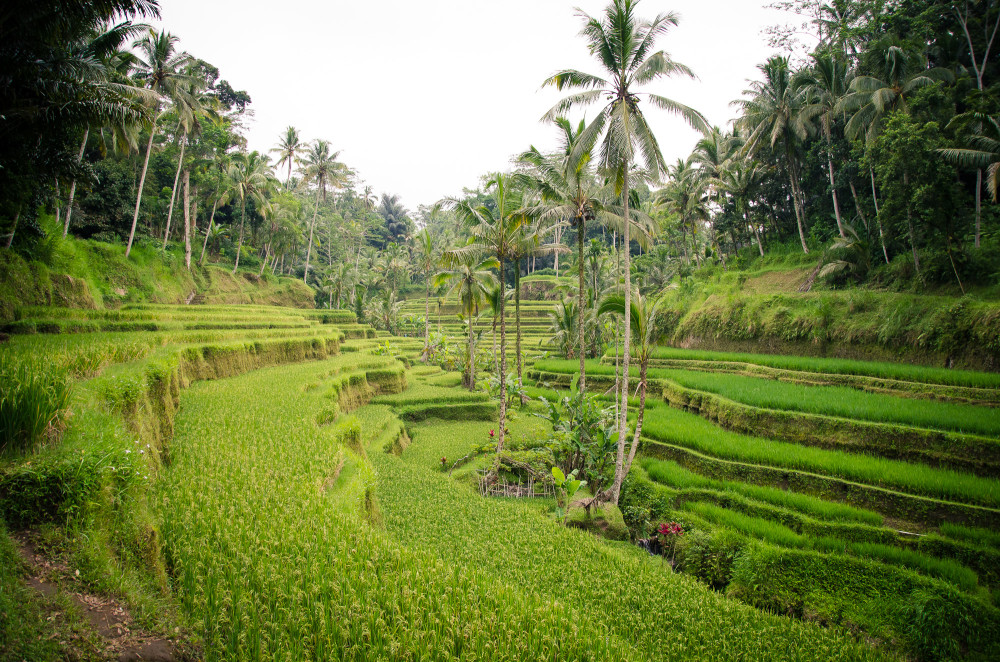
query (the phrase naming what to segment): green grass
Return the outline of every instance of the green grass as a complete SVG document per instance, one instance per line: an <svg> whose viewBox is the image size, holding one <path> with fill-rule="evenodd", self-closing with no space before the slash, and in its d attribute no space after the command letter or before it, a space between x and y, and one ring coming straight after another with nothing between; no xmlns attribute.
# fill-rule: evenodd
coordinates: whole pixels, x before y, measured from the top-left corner
<svg viewBox="0 0 1000 662"><path fill-rule="evenodd" d="M777 506L803 513L824 520L856 522L877 526L883 525L883 517L877 513L791 491L739 482L711 479L685 469L675 462L639 457L638 462L655 482L679 489L688 488L709 488L725 492L731 492Z"/></svg>
<svg viewBox="0 0 1000 662"><path fill-rule="evenodd" d="M649 368L648 377L654 379L668 379L688 388L715 393L729 399L757 407L792 411L876 422L893 422L916 427L956 431L993 437L1000 436L1000 416L995 408L906 398L860 391L846 386L806 386L769 379L721 373ZM534 369L555 372L575 372L579 370L579 362L549 359L536 362ZM588 374L614 375L614 366L591 361L586 366ZM638 378L638 367L630 368L630 375Z"/></svg>
<svg viewBox="0 0 1000 662"><path fill-rule="evenodd" d="M720 428L694 414L676 410L659 403L650 404L648 399L642 434L656 440L676 444L719 458L803 470L897 490L965 503L974 503L993 508L1000 507L1000 481L943 469L868 456L804 446L733 433Z"/></svg>
<svg viewBox="0 0 1000 662"><path fill-rule="evenodd" d="M898 380L981 388L1000 389L1000 374L993 373L922 366L908 364L833 358L803 357L797 356L692 350L667 347L656 347L652 353L652 358L713 361L730 361L748 363L783 369L809 372L868 376Z"/></svg>

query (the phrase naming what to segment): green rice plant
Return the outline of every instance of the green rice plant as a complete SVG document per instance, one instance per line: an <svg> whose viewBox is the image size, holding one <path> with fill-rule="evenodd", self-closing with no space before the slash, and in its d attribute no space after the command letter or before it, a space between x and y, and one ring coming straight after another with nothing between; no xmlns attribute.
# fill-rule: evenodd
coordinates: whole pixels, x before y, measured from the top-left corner
<svg viewBox="0 0 1000 662"><path fill-rule="evenodd" d="M757 407L801 412L875 422L891 422L923 428L958 431L1000 438L1000 419L995 408L972 405L914 399L861 391L845 386L806 386L769 379L722 373L650 368L647 373L650 378L671 380L687 388L714 393L734 401ZM534 370L556 373L573 373L578 371L578 362L548 359L535 363ZM614 366L595 362L587 364L588 375L614 375Z"/></svg>
<svg viewBox="0 0 1000 662"><path fill-rule="evenodd" d="M658 483L677 488L702 487L739 494L767 503L799 512L825 520L858 522L875 526L881 526L884 520L882 516L874 512L788 490L733 481L728 481L709 478L690 471L671 461L666 461L640 456L639 463L652 479Z"/></svg>
<svg viewBox="0 0 1000 662"><path fill-rule="evenodd" d="M1000 532L988 529L961 525L956 523L944 522L938 527L944 536L958 540L985 546L1000 550Z"/></svg>
<svg viewBox="0 0 1000 662"><path fill-rule="evenodd" d="M873 559L916 570L922 573L942 579L968 592L976 592L979 587L977 573L952 559L936 558L916 551L895 546L876 543L854 542L847 544L846 549L855 556Z"/></svg>
<svg viewBox="0 0 1000 662"><path fill-rule="evenodd" d="M649 369L649 377L670 379L687 388L715 393L731 400L757 407L794 411L876 422L892 422L917 427L956 431L1000 438L1000 416L994 408L946 402L919 400L882 394L865 392L844 386L805 386L767 379L737 375L678 370Z"/></svg>
<svg viewBox="0 0 1000 662"><path fill-rule="evenodd" d="M652 353L652 358L715 361L728 361L748 363L798 371L822 373L859 375L918 382L993 389L1000 389L1000 374L914 365L909 364L853 360L849 359L811 357L690 350L668 347L656 347Z"/></svg>
<svg viewBox="0 0 1000 662"><path fill-rule="evenodd" d="M811 547L810 539L777 522L763 518L753 517L708 503L702 502L689 502L683 505L688 510L702 517L711 522L730 528L759 539L784 547L803 549L807 549Z"/></svg>
<svg viewBox="0 0 1000 662"><path fill-rule="evenodd" d="M66 410L70 394L70 386L66 372L60 368L47 365L41 357L15 356L9 351L1 351L0 356L0 437L0 453L23 453L36 449L43 439L55 433Z"/></svg>
<svg viewBox="0 0 1000 662"><path fill-rule="evenodd" d="M733 433L720 428L694 414L677 410L659 403L647 404L643 433L651 439L679 445L715 457L751 463L802 470L896 490L965 503L974 503L993 508L1000 507L1000 481L953 471L870 456L804 446Z"/></svg>

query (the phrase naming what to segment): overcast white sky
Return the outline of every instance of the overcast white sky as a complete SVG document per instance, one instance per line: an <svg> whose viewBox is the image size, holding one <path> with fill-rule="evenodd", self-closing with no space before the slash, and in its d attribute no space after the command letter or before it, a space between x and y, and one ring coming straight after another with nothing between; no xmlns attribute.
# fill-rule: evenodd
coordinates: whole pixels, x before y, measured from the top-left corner
<svg viewBox="0 0 1000 662"><path fill-rule="evenodd" d="M182 48L215 65L234 88L249 91L255 116L249 127L249 147L263 151L273 147L286 126L296 126L305 139L325 138L376 192L397 193L411 210L476 185L482 173L509 168L511 156L533 144L544 150L555 146L555 130L538 119L563 95L551 88L540 89L541 82L558 69L570 67L601 74L578 33L582 25L574 7L598 16L607 0L244 0L161 0L162 26L180 37ZM756 66L773 53L760 31L766 26L794 18L762 7L764 0L643 0L638 11L645 19L670 10L680 15L680 22L658 45L694 71L700 80L664 79L648 89L697 108L714 124L723 125L735 114L729 105L756 75ZM682 121L646 107L668 163L689 154L698 137Z"/></svg>

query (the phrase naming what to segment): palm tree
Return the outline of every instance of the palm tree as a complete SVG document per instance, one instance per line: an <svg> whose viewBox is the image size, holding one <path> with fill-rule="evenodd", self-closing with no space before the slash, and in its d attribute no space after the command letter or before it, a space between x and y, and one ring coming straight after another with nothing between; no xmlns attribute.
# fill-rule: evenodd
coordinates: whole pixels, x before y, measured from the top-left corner
<svg viewBox="0 0 1000 662"><path fill-rule="evenodd" d="M493 369L496 370L498 366L497 353L497 327L499 320L499 316L504 304L513 296L513 291L504 284L499 282L493 287L486 292L486 303L489 307L492 318L492 361ZM439 316L440 314L440 298L439 300Z"/></svg>
<svg viewBox="0 0 1000 662"><path fill-rule="evenodd" d="M839 234L842 240L846 237L836 189L832 152L832 126L841 99L847 94L851 80L850 68L843 59L829 52L821 52L812 54L813 62L811 67L802 70L795 76L795 85L805 92L807 98L802 113L809 118L815 117L819 119L827 147L828 172L832 198Z"/></svg>
<svg viewBox="0 0 1000 662"><path fill-rule="evenodd" d="M500 283L504 282L505 265L515 259L522 224L526 221L521 197L515 184L526 180L523 176L497 174L488 180L486 187L488 198L481 204L475 205L468 200L459 201L454 199L447 200L447 204L454 209L459 219L470 229L470 245L449 251L452 255L461 256L468 253L470 258L485 253L492 257L500 274ZM506 330L504 298L502 298L499 312L501 329L499 382L500 386L500 400L499 431L494 473L498 470L506 433Z"/></svg>
<svg viewBox="0 0 1000 662"><path fill-rule="evenodd" d="M690 157L687 161L680 159L669 168L667 185L655 194L654 203L663 207L677 217L681 231L681 238L686 261L690 266L691 256L688 252L687 235L689 231L692 239L692 253L697 264L702 264L697 239L699 223L707 222L709 218L707 187L707 180L702 176L702 172L695 168Z"/></svg>
<svg viewBox="0 0 1000 662"><path fill-rule="evenodd" d="M721 192L720 176L727 163L732 156L733 146L735 142L731 136L726 134L717 127L713 127L696 145L690 157L692 164L697 164L700 179L704 182L706 199L706 211L708 211L713 199L717 200ZM710 231L709 240L714 249L718 249L718 245L714 223L709 223Z"/></svg>
<svg viewBox="0 0 1000 662"><path fill-rule="evenodd" d="M218 102L214 96L199 94L207 84L204 80L192 75L187 88L182 96L178 98L173 110L177 117L178 138L180 143L180 152L172 190L162 248L165 249L168 242L172 216L179 180L184 163L185 149L191 134L200 131L202 118L217 118L215 107Z"/></svg>
<svg viewBox="0 0 1000 662"><path fill-rule="evenodd" d="M804 230L805 217L804 198L800 185L798 143L806 138L811 129L807 115L803 112L805 97L792 83L792 76L788 58L774 55L765 64L758 66L764 75L763 81L752 81L750 89L743 93L751 96L735 102L743 109L743 115L739 122L746 129L747 135L745 150L752 153L767 148L781 147L789 174L793 202L801 244L804 253L809 253Z"/></svg>
<svg viewBox="0 0 1000 662"><path fill-rule="evenodd" d="M90 28L85 38L78 46L80 55L94 62L97 66L89 71L93 84L99 84L110 81L123 91L135 94L136 98L140 98L140 89L133 86L129 74L136 57L124 47L125 43L137 33L149 29L146 25L126 21L113 25L104 21ZM69 190L63 236L67 236L70 225L77 180L74 175ZM81 144L76 161L78 167L82 162L91 128L88 123L84 128ZM120 138L125 135L120 123L116 123L116 133Z"/></svg>
<svg viewBox="0 0 1000 662"><path fill-rule="evenodd" d="M647 371L652 348L656 345L658 330L655 323L661 299L651 302L636 291L628 301L630 322L629 326L635 338L636 353L640 363L639 388L640 401L633 439L623 471L626 476L632 465L639 444L643 423L647 386ZM610 313L624 316L627 298L613 293L604 299L597 311L598 315Z"/></svg>
<svg viewBox="0 0 1000 662"><path fill-rule="evenodd" d="M570 121L563 117L556 117L554 122L560 131L560 148L557 153L547 156L542 154L533 146L519 157L520 164L528 166L532 187L541 194L541 203L531 212L543 220L552 219L561 222L567 218L577 232L579 294L578 316L580 371L578 389L584 391L586 387L584 324L583 317L585 308L584 297L586 292L583 254L587 220L600 220L607 224L608 218L613 212L604 201L607 192L600 187L593 173L591 164L592 150L580 144L580 137L585 130L585 122L581 121L575 131Z"/></svg>
<svg viewBox="0 0 1000 662"><path fill-rule="evenodd" d="M431 282L431 271L436 261L435 248L430 232L425 228L416 235L415 240L419 261L419 266L424 273L426 278L425 291L425 321L424 348L422 352L422 360L426 362L430 348L429 341L429 294Z"/></svg>
<svg viewBox="0 0 1000 662"><path fill-rule="evenodd" d="M301 186L305 186L309 183L314 181L317 187L313 218L309 227L309 237L303 279L303 283L307 282L315 226L320 200L326 201L328 186L340 186L346 180L346 166L336 160L339 155L339 151L331 153L329 143L324 140L316 139L310 147L303 161L305 168Z"/></svg>
<svg viewBox="0 0 1000 662"><path fill-rule="evenodd" d="M574 345L577 335L577 325L579 324L577 312L577 304L570 296L557 303L553 310L548 313L550 324L550 330L554 335L549 339L549 343L557 346L561 354L568 359L573 358Z"/></svg>
<svg viewBox="0 0 1000 662"><path fill-rule="evenodd" d="M721 174L721 188L732 196L734 206L737 212L742 214L747 225L752 231L759 249L760 256L765 256L761 238L759 224L752 219L750 213L750 202L753 190L763 179L767 170L762 164L752 159L737 159L730 162Z"/></svg>
<svg viewBox="0 0 1000 662"><path fill-rule="evenodd" d="M238 269L244 236L246 209L247 200L253 201L257 209L269 209L268 197L275 187L275 181L268 157L262 155L256 151L248 153L238 153L233 158L228 175L233 184L233 195L240 201L241 219L237 253L232 273L235 274Z"/></svg>
<svg viewBox="0 0 1000 662"><path fill-rule="evenodd" d="M199 264L203 266L207 247L214 224L214 217L219 206L227 203L234 186L228 175L231 163L229 155L223 154L218 154L212 166L213 175L216 180L215 192L213 196L213 207L210 216L209 223L207 227Z"/></svg>
<svg viewBox="0 0 1000 662"><path fill-rule="evenodd" d="M269 151L275 153L280 157L275 166L279 168L287 164L288 174L286 179L285 188L289 187L292 169L295 163L299 160L298 156L306 149L305 145L300 139L298 130L292 126L287 126L283 135L279 139L279 143Z"/></svg>
<svg viewBox="0 0 1000 662"><path fill-rule="evenodd" d="M637 148L643 159L646 170L655 180L665 165L658 143L639 106L642 96L636 88L661 78L677 74L694 77L689 68L672 60L664 51L653 51L656 40L679 22L675 14L659 14L651 21L640 20L634 13L639 0L611 0L601 20L580 12L586 23L582 32L591 54L597 58L609 79L575 70L564 70L547 79L543 85L553 85L560 89L581 89L586 90L564 98L544 116L550 121L579 105L587 105L607 99L606 105L580 138L581 149L594 145L598 136L604 132L600 158L602 169L610 176L623 203L626 292L626 301L631 295L630 254L630 187ZM612 497L616 505L620 492L626 431L630 321L626 318L624 357L625 370L615 476ZM652 106L681 116L696 129L706 131L707 123L700 113L673 100L646 92L645 99Z"/></svg>
<svg viewBox="0 0 1000 662"><path fill-rule="evenodd" d="M129 256L134 238L143 190L162 99L180 101L186 97L186 89L193 81L193 77L184 71L185 67L192 62L192 57L186 52L177 52L178 37L164 31L156 32L151 29L144 37L132 45L140 51L136 61L136 79L148 89L157 94L159 98L155 103L145 157L138 187L136 204L125 256Z"/></svg>
<svg viewBox="0 0 1000 662"><path fill-rule="evenodd" d="M986 169L987 187L995 203L998 199L998 184L1000 180L1000 120L996 117L992 117L981 111L968 111L952 118L948 125L949 128L955 128L964 138L970 148L960 149L943 149L939 151L946 159L960 166L977 168L975 211L975 247L980 248L981 224L981 193L983 169Z"/></svg>
<svg viewBox="0 0 1000 662"><path fill-rule="evenodd" d="M484 256L482 251L472 251L460 249L445 252L442 257L445 269L437 273L434 279L435 288L446 285L451 286L445 296L457 294L464 317L468 323L470 363L465 385L471 390L475 390L475 352L472 320L485 294L496 283L496 279L490 269L499 268L499 264L496 259L488 255Z"/></svg>
<svg viewBox="0 0 1000 662"><path fill-rule="evenodd" d="M908 98L917 90L940 81L948 81L954 78L951 72L942 68L927 69L925 57L915 52L909 52L897 43L886 46L880 65L881 78L874 76L857 76L851 83L848 94L843 97L836 108L837 112L854 112L844 129L847 138L854 139L864 136L866 143L871 144L881 131L883 119L892 111L909 112ZM875 189L874 169L870 168L873 199L875 204L876 216L886 264L888 258ZM915 244L915 232L912 222L912 214L908 207L908 227L915 268L919 276L920 266ZM908 173L904 171L904 184L908 183Z"/></svg>

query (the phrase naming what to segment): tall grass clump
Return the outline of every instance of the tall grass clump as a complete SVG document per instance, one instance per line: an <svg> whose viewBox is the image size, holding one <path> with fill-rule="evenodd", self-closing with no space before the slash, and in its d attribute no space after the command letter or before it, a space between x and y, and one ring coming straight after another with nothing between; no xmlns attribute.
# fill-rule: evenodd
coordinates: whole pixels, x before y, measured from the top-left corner
<svg viewBox="0 0 1000 662"><path fill-rule="evenodd" d="M45 365L40 358L24 358L13 355L9 352L0 352L0 453L5 454L28 452L35 449L48 436L56 433L67 407L70 391L69 379L65 371Z"/></svg>

